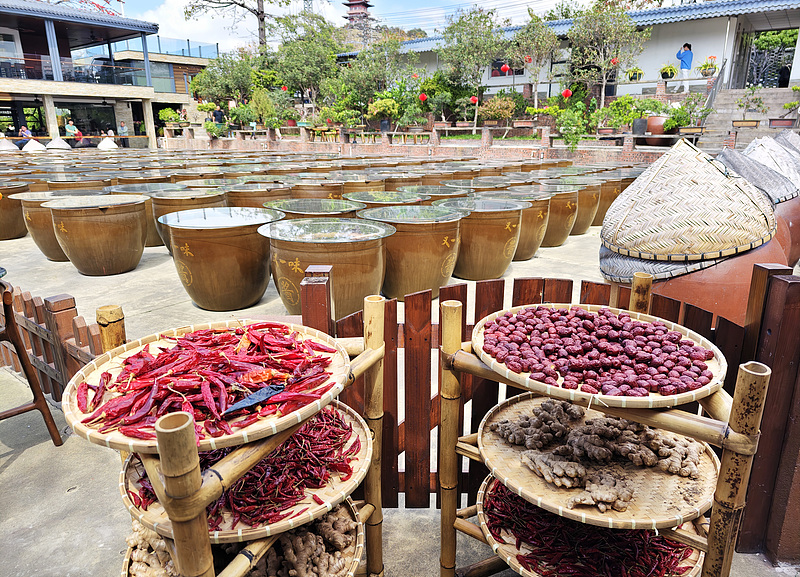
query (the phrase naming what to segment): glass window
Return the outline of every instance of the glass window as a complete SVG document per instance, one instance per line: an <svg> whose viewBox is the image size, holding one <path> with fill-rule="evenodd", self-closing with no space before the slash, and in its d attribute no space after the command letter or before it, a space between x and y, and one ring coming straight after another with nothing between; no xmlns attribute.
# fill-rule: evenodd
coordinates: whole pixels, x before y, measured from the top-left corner
<svg viewBox="0 0 800 577"><path fill-rule="evenodd" d="M106 132L110 129L116 133L117 127L113 106L107 105L84 103L56 103L56 112L59 126L63 135L65 135L63 126L71 119L76 127L86 136L97 136L101 131Z"/></svg>

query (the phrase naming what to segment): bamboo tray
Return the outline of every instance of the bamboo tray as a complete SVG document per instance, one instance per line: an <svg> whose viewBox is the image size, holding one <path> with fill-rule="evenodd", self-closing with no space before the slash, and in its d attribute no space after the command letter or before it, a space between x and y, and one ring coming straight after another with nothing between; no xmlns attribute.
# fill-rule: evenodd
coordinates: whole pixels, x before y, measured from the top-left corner
<svg viewBox="0 0 800 577"><path fill-rule="evenodd" d="M721 388L727 371L727 363L721 351L706 338L682 326L667 320L648 315L611 307L596 305L553 304L548 303L539 305L524 305L495 312L482 319L475 325L472 335L472 348L474 353L493 370L512 382L526 389L560 399L569 400L584 399L610 407L635 408L652 408L671 407L689 403L709 396ZM617 314L624 312L628 313L632 319L649 322L662 321L668 329L679 332L697 344L714 352L714 358L706 362L714 378L706 385L696 390L674 395L665 396L651 392L648 397L630 397L599 394L594 395L577 390L566 389L530 379L530 373L516 373L508 369L504 363L499 362L483 350L485 324L508 312L514 313L523 309L540 306L551 308L569 308L576 306L591 312L596 312L601 309L608 309ZM559 386L563 381L563 377L559 376Z"/></svg>
<svg viewBox="0 0 800 577"><path fill-rule="evenodd" d="M355 490L365 477L372 458L372 437L366 423L354 410L340 402L334 401L331 406L343 414L345 421L352 425L354 434L360 438L361 448L351 463L354 472L347 481L341 481L335 473L327 486L319 489L307 489L306 499L284 512L295 514L278 522L266 525L250 527L240 522L235 529L231 529L231 516L227 511L223 512L223 519L220 530L208 531L213 544L248 541L282 533L317 519L345 500ZM136 481L143 471L144 467L138 468L132 465L130 455L124 464L119 479L119 489L122 499L130 514L148 528L167 538L173 538L171 523L161 504L157 501L151 504L146 511L134 505L128 494L128 490L137 491L139 487ZM319 504L313 500L313 494L323 500L323 504ZM350 447L355 440L354 435L346 447Z"/></svg>
<svg viewBox="0 0 800 577"><path fill-rule="evenodd" d="M490 474L484 481L477 494L477 511L480 527L488 543L496 555L502 559L516 572L525 577L541 577L541 574L524 568L517 559L517 555L531 550L523 544L522 549L517 549L514 543L516 539L509 534L508 539L510 543L500 543L494 538L489 530L483 507L484 498L492 489L497 481ZM694 548L692 555L682 562L681 566L692 565L691 569L680 577L696 577L700 575L705 554ZM702 528L696 527L694 523L687 523L683 528L695 534L701 534ZM675 574L667 574L671 577L675 577Z"/></svg>
<svg viewBox="0 0 800 577"><path fill-rule="evenodd" d="M694 479L666 473L655 468L639 467L629 462L585 466L590 471L602 469L623 473L625 478L633 485L635 493L625 512L609 510L604 513L592 506L577 506L572 509L566 508L569 498L581 492L580 488L570 489L551 485L528 468L520 459L520 454L526 450L524 446L509 444L495 432L488 430L489 423L505 419L514 420L523 413L530 413L533 407L547 400L532 393L525 393L511 398L496 406L485 416L478 428L478 447L487 469L507 487L529 502L548 511L573 520L598 526L621 529L655 529L675 527L699 517L712 506L720 464L716 456L707 444L698 465L699 477ZM587 410L585 418L604 417L599 411Z"/></svg>
<svg viewBox="0 0 800 577"><path fill-rule="evenodd" d="M148 343L152 352L159 346L172 347L175 343L161 336L179 336L196 330L226 328L232 328L263 321L246 319L180 327L150 335L124 345L99 356L76 373L69 382L63 394L62 406L66 420L75 433L93 443L117 450L149 454L157 454L157 443L155 439L145 440L128 437L117 431L102 433L81 423L87 415L78 410L76 397L77 387L83 381L96 385L105 370L112 374L112 382L121 371L121 360L141 350ZM248 426L238 430L232 435L205 438L198 443L198 450L203 451L244 444L270 436L301 422L316 413L335 399L343 389L349 374L349 356L342 346L327 334L304 326L286 323L288 327L299 332L304 338L310 338L336 349L337 353L316 352L320 355L332 357L332 363L325 369L333 375L322 386L335 382L334 386L318 400L287 415L280 416L274 415L260 419ZM113 394L107 393L103 401L110 399ZM239 419L228 421L234 424Z"/></svg>
<svg viewBox="0 0 800 577"><path fill-rule="evenodd" d="M360 520L354 503L349 496L344 500L343 504L347 509L350 514L352 519L358 524L356 531L356 540L352 556L346 576L347 577L354 577L360 563L363 552L365 540L364 525ZM129 568L133 549L129 546L124 559L120 577L130 577Z"/></svg>

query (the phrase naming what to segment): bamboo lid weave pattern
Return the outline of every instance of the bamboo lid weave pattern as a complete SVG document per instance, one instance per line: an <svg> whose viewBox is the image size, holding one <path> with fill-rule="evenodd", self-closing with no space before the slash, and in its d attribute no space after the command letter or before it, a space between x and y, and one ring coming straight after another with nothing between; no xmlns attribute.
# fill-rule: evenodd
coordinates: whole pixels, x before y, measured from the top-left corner
<svg viewBox="0 0 800 577"><path fill-rule="evenodd" d="M776 221L771 204L765 195L742 178L730 176L723 165L714 162L710 156L684 140L680 140L621 193L608 210L601 231L601 242L611 250L621 254L649 260L682 261L708 260L734 255L759 246L772 238L776 231Z"/></svg>
<svg viewBox="0 0 800 577"><path fill-rule="evenodd" d="M748 157L733 149L725 149L717 155L716 160L722 163L733 173L739 175L768 196L774 205L799 196L797 186L786 176L751 157Z"/></svg>
<svg viewBox="0 0 800 577"><path fill-rule="evenodd" d="M752 141L741 154L763 164L785 176L796 186L800 186L800 159L798 157L771 138L760 138Z"/></svg>
<svg viewBox="0 0 800 577"><path fill-rule="evenodd" d="M616 253L601 245L600 250L600 270L603 277L610 281L629 285L632 281L635 272L642 272L652 274L655 280L664 280L677 277L711 267L722 262L727 259L718 259L684 262L658 261L641 259Z"/></svg>
<svg viewBox="0 0 800 577"><path fill-rule="evenodd" d="M478 446L484 462L493 475L508 488L527 501L541 508L569 519L597 526L621 529L654 529L674 527L698 517L711 508L719 470L719 461L709 446L704 444L705 449L698 464L699 476L694 479L667 473L656 468L639 467L630 462L584 463L587 472L607 471L627 480L634 492L633 498L627 504L627 510L622 512L611 509L603 512L592 506L577 506L570 509L567 505L570 498L581 493L583 488L563 488L550 484L537 475L522 462L520 454L527 450L524 445L511 445L496 432L490 430L489 424L505 420L516 421L523 415L532 415L532 409L548 399L531 393L524 393L511 398L496 406L484 417L478 429ZM606 417L600 411L587 409L580 425L587 419ZM664 431L667 436L682 437Z"/></svg>
<svg viewBox="0 0 800 577"><path fill-rule="evenodd" d="M488 527L486 515L484 511L484 502L500 481L489 475L484 481L479 489L477 496L477 516L480 527L486 540L496 555L502 559L516 572L524 577L542 577L542 574L532 570L525 569L518 560L518 555L524 555L531 551L531 547L523 542L518 550L516 546L514 537L505 531L501 532L503 543L495 539ZM691 566L690 570L682 574L682 577L699 577L704 559L704 553L694 548L691 554L680 566ZM698 529L699 522L686 523L681 528L695 534L701 535L705 534L702 528ZM675 577L676 573L669 573L667 577Z"/></svg>
<svg viewBox="0 0 800 577"><path fill-rule="evenodd" d="M800 156L800 135L793 131L794 130L785 129L774 139L785 148L796 155Z"/></svg>

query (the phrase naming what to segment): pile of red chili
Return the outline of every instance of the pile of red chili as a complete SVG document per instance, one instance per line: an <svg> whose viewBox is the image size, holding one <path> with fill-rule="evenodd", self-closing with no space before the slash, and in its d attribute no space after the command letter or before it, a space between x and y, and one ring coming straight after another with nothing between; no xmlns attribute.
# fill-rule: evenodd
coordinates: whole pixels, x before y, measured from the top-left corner
<svg viewBox="0 0 800 577"><path fill-rule="evenodd" d="M682 575L690 570L691 566L681 566L681 562L691 556L693 550L685 545L657 536L651 530L618 530L584 524L564 518L533 505L513 493L497 481L483 503L488 525L493 537L500 543L506 543L501 534L504 530L514 536L518 550L524 542L530 552L518 555L517 560L525 569L537 572L544 577L566 575L581 577L663 577L669 575Z"/></svg>
<svg viewBox="0 0 800 577"><path fill-rule="evenodd" d="M253 467L217 500L206 508L210 530L219 530L224 514L229 515L233 529L240 522L250 526L259 526L274 523L288 517L302 514L307 508L295 512L287 511L305 499L306 489L321 488L328 484L333 474L338 474L342 481L349 479L353 472L350 464L361 449L360 439L356 434L354 442L349 443L353 433L352 426L334 409L329 407L324 409L272 453ZM129 491L128 495L137 507L145 509L157 499L145 474L138 481L140 488L137 493ZM233 450L227 448L200 453L201 469L207 470ZM314 494L314 501L320 505L324 502Z"/></svg>
<svg viewBox="0 0 800 577"><path fill-rule="evenodd" d="M168 412L185 411L194 415L197 439L233 434L233 429L248 426L260 418L275 414L285 415L318 399L333 386L325 369L330 365L331 357L320 353L334 353L335 349L305 338L281 323L262 322L236 328L198 330L178 337L161 337L174 340L175 345L152 354L147 346L124 360L122 370L112 382L110 373L104 371L97 386L82 382L77 389L77 406L84 413L90 413L82 422L102 433L117 430L127 436L144 439L155 439L154 426L157 419ZM241 410L224 414L233 405L265 387L272 387L276 393L267 400ZM109 392L114 395L104 403L103 398Z"/></svg>

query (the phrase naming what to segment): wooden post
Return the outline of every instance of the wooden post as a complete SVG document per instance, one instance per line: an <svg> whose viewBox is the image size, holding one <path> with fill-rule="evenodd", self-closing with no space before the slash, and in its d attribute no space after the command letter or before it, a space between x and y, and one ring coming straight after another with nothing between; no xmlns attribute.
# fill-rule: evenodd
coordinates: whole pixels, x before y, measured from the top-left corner
<svg viewBox="0 0 800 577"><path fill-rule="evenodd" d="M792 268L776 264L755 264L753 269L745 319L745 338L742 348L741 359L745 361L755 359L757 347L767 296L769 282L771 277L775 275L792 275Z"/></svg>
<svg viewBox="0 0 800 577"><path fill-rule="evenodd" d="M383 414L383 360L382 358L365 373L365 417L373 437L373 456L365 480L365 502L375 508L366 523L367 575L383 576L382 533L382 498L381 485ZM380 350L384 343L384 316L385 298L374 295L364 298L364 338L365 348Z"/></svg>
<svg viewBox="0 0 800 577"><path fill-rule="evenodd" d="M61 401L61 394L72 376L83 366L66 353L64 342L72 336L72 320L77 314L74 298L70 295L62 294L45 299L45 322L47 330L51 332L53 339L53 350L55 365L63 380L59 383L54 383L52 394L54 400Z"/></svg>
<svg viewBox="0 0 800 577"><path fill-rule="evenodd" d="M332 315L333 303L330 287L331 281L330 277L318 277L306 276L300 283L300 296L302 320L303 325L326 333L335 337L335 322Z"/></svg>
<svg viewBox="0 0 800 577"><path fill-rule="evenodd" d="M192 416L185 412L177 412L161 417L155 425L165 492L173 501L172 505L176 509L181 509L181 500L193 497L201 488L202 480L198 453L195 438L194 422ZM176 554L175 563L180 574L186 577L214 577L213 559L208 531L206 511L203 507L198 516L188 521L172 520L173 531Z"/></svg>
<svg viewBox="0 0 800 577"><path fill-rule="evenodd" d="M440 310L442 337L440 368L440 387L441 417L439 431L439 481L441 489L441 539L440 573L441 577L453 577L455 573L456 531L454 526L458 504L458 477L460 460L456 452L459 429L461 386L459 378L451 369L444 368L443 356L456 353L461 347L462 302L450 300L441 303Z"/></svg>
<svg viewBox="0 0 800 577"><path fill-rule="evenodd" d="M631 291L628 310L634 312L647 314L649 312L652 284L654 278L652 274L639 272L635 272L633 276Z"/></svg>
<svg viewBox="0 0 800 577"><path fill-rule="evenodd" d="M121 306L115 305L106 305L98 308L96 312L96 321L100 328L100 334L103 352L107 352L126 343L126 335L124 319L124 314Z"/></svg>
<svg viewBox="0 0 800 577"><path fill-rule="evenodd" d="M739 454L725 448L722 454L721 463L711 516L708 538L708 552L704 560L702 573L704 577L728 577L739 527L746 500L747 489L754 455ZM740 365L737 380L729 425L734 432L754 437L758 434L771 373L770 367L753 361Z"/></svg>

